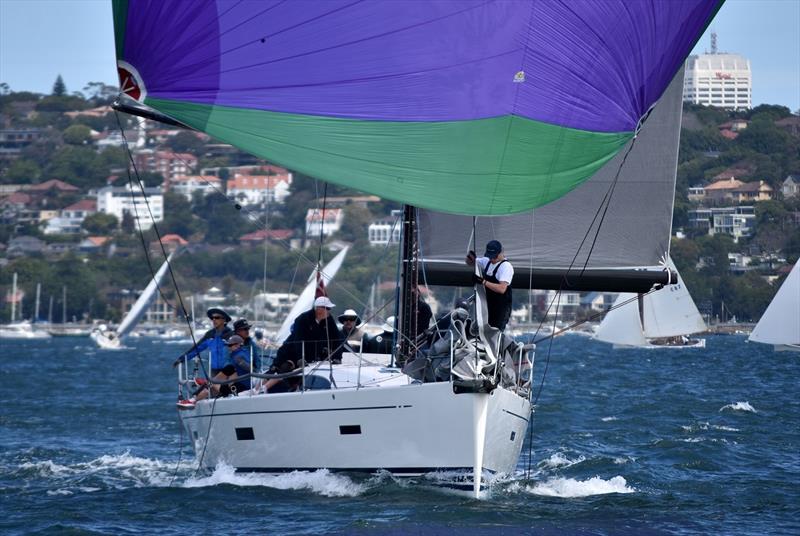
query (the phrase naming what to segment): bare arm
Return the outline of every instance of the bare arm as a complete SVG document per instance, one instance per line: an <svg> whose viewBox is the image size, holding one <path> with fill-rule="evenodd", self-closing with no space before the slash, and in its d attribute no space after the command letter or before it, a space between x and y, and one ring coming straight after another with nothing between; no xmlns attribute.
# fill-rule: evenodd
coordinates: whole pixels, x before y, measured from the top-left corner
<svg viewBox="0 0 800 536"><path fill-rule="evenodd" d="M506 291L510 283L500 281L502 282L495 283L484 280L483 285L488 289L496 293L501 294L505 294Z"/></svg>

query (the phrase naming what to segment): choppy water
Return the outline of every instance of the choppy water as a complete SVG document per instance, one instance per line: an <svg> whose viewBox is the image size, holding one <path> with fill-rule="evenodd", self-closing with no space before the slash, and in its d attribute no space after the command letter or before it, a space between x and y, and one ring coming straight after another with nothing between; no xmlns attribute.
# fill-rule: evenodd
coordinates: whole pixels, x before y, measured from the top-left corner
<svg viewBox="0 0 800 536"><path fill-rule="evenodd" d="M480 501L379 475L360 477L317 471L279 475L237 475L228 467L219 467L211 474L196 474L187 444L179 455L182 440L176 418L174 376L170 364L179 348L147 340L135 341L132 349L119 352L96 350L88 339L66 338L42 342L0 342L0 372L4 381L0 417L0 532L12 534L136 534L158 530L161 534L244 533L437 534L447 532L482 534L800 534L800 415L798 354L778 353L735 336L709 337L706 350L666 351L611 351L608 346L576 336L565 336L554 341L546 381L533 423L533 448L529 460L527 442L515 476L494 484L490 498ZM539 347L536 378L543 373L546 348Z"/></svg>

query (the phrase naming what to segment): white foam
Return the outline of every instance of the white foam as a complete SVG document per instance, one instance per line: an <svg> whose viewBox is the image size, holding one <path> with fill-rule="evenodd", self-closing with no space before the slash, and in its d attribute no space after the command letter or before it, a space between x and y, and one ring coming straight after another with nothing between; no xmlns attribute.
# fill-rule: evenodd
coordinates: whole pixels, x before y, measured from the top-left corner
<svg viewBox="0 0 800 536"><path fill-rule="evenodd" d="M553 468L551 469L569 467L582 462L585 461L585 456L579 456L578 458L570 459L561 452L557 452L549 457L548 459L542 461L539 465L542 465L547 468Z"/></svg>
<svg viewBox="0 0 800 536"><path fill-rule="evenodd" d="M24 463L19 466L21 470L36 470L40 476L55 478L86 477L91 476L97 477L116 488L124 487L131 482L135 487L156 486L160 487L169 485L174 467L161 461L134 456L126 452L118 455L104 455L87 462L81 462L69 465L62 465L49 460ZM78 491L94 491L101 488L86 488Z"/></svg>
<svg viewBox="0 0 800 536"><path fill-rule="evenodd" d="M750 403L746 401L744 402L737 402L723 406L719 411L724 411L722 410L729 409L735 411L744 411L756 413L757 412L752 405L748 404Z"/></svg>
<svg viewBox="0 0 800 536"><path fill-rule="evenodd" d="M597 476L584 481L568 478L555 478L538 484L532 487L528 486L525 490L532 494L546 496L566 498L572 498L615 493L635 493L636 489L628 486L624 477L620 476L615 476L608 480L605 480Z"/></svg>
<svg viewBox="0 0 800 536"><path fill-rule="evenodd" d="M739 432L740 430L734 427L732 427L721 425L713 425L713 428L717 430L724 431L735 432Z"/></svg>
<svg viewBox="0 0 800 536"><path fill-rule="evenodd" d="M606 422L615 421L619 419L615 416L607 416L609 417L605 417L601 418L601 421Z"/></svg>
<svg viewBox="0 0 800 536"><path fill-rule="evenodd" d="M352 497L362 494L368 486L356 483L345 476L330 473L327 469L312 471L293 471L289 473L276 474L260 473L236 473L232 466L225 464L219 464L211 475L205 477L188 479L183 485L188 488L212 486L226 484L245 487L250 486L262 486L285 490L308 490L323 496L336 497Z"/></svg>

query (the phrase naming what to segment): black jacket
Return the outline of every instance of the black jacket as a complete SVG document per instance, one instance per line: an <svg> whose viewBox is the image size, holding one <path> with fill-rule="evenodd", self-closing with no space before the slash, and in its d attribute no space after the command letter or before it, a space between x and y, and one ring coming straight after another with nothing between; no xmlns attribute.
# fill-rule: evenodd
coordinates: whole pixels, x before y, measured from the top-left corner
<svg viewBox="0 0 800 536"><path fill-rule="evenodd" d="M315 310L311 309L298 316L293 325L291 333L279 350L274 365L278 366L290 359L297 365L304 356L307 362L321 361L330 356L334 362L341 362L343 337L333 317L329 315L323 322L318 323L315 318Z"/></svg>

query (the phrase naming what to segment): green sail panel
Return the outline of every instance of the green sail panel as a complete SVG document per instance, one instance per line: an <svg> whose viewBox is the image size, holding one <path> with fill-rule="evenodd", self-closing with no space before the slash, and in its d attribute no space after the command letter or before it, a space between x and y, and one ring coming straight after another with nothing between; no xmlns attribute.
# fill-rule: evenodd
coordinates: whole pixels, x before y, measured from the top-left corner
<svg viewBox="0 0 800 536"><path fill-rule="evenodd" d="M592 132L557 126L515 116L508 116L465 121L419 122L369 121L275 112L147 98L147 105L189 126L272 162L311 176L410 205L454 213L480 215L508 214L532 209L554 201L579 185L612 158L632 137L632 132L610 133Z"/></svg>

